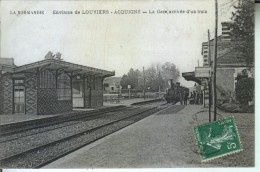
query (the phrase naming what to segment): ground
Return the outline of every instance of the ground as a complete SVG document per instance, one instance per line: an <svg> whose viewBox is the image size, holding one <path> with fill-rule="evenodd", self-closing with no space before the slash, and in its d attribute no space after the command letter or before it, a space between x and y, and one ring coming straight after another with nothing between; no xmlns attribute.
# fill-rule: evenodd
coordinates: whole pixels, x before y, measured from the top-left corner
<svg viewBox="0 0 260 172"><path fill-rule="evenodd" d="M243 151L235 154L213 160L207 163L201 163L193 131L193 126L208 122L208 113L204 112L196 113L200 111L207 111L202 106L194 105L183 106L181 105L176 105L163 111L153 115L130 126L79 150L48 165L44 168L123 168L137 168L148 167L152 168L163 167L214 167L218 166L223 167L231 166L235 167L240 166L254 166L254 114L229 114L219 111L218 117L223 117L233 115L237 123L238 129L243 147Z"/></svg>

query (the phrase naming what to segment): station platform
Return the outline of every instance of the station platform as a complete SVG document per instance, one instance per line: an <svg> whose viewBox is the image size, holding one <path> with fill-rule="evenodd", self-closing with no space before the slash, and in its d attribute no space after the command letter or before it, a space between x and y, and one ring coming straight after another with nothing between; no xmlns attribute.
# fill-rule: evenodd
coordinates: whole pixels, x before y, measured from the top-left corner
<svg viewBox="0 0 260 172"><path fill-rule="evenodd" d="M93 143L51 163L43 168L154 168L185 167L213 167L240 166L254 166L254 128L240 131L242 145L248 150L234 155L230 155L226 158L220 158L215 161L208 163L201 163L199 154L195 151L197 147L193 131L193 126L203 122L207 122L208 118L208 112L202 106L196 105L190 105L186 106L182 105L175 105L165 109L123 129ZM238 126L244 125L245 122L250 123L254 118L254 114L235 114ZM223 117L231 115L229 114L221 113ZM240 161L241 165L237 165L238 161L236 161L237 157ZM247 115L246 121L241 120Z"/></svg>
<svg viewBox="0 0 260 172"><path fill-rule="evenodd" d="M186 166L186 163L189 159L183 147L183 135L185 128L188 124L194 111L200 111L202 106L190 106L176 105L148 117L109 136L83 148L46 166L45 168L140 168L175 167L179 167Z"/></svg>

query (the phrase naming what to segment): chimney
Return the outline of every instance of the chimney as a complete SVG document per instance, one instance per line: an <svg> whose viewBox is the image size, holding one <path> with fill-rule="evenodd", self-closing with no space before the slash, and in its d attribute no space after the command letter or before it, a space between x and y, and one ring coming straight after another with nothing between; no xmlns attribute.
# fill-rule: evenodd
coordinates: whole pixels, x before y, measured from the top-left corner
<svg viewBox="0 0 260 172"><path fill-rule="evenodd" d="M0 65L9 66L15 66L14 61L14 59L12 58L0 58Z"/></svg>
<svg viewBox="0 0 260 172"><path fill-rule="evenodd" d="M14 61L14 59L12 58L0 58L0 75L5 73L8 72L12 71L15 66Z"/></svg>

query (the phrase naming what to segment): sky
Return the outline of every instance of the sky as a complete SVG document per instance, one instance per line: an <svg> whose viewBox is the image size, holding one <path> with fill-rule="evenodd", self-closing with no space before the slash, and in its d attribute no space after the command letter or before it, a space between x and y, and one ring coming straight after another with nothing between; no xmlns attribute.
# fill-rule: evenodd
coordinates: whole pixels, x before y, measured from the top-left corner
<svg viewBox="0 0 260 172"><path fill-rule="evenodd" d="M146 69L153 64L171 62L175 64L181 73L193 71L198 64L202 65L201 44L208 40L207 30L210 29L211 39L214 35L215 9L214 0L189 0L157 1L153 0L131 1L117 1L113 0L105 1L54 1L50 0L40 1L11 1L3 0L1 4L1 57L13 57L17 66L43 60L48 51L56 52L60 52L65 61L107 70L111 71L115 70L117 76L121 76L129 71L130 68L142 70L143 65ZM221 35L221 22L230 20L232 8L229 7L237 0L219 0L219 30L218 35ZM72 11L73 13L77 10L81 12L87 10L109 10L110 14L53 14L53 10L62 11ZM206 10L208 13L162 14L158 14L157 10L191 10ZM155 11L155 14L144 13L138 14L112 14L116 10L128 10ZM36 10L44 11L44 15L16 15L11 13L25 10L30 11ZM180 77L181 84L190 87L195 84L192 82L187 82L184 78Z"/></svg>

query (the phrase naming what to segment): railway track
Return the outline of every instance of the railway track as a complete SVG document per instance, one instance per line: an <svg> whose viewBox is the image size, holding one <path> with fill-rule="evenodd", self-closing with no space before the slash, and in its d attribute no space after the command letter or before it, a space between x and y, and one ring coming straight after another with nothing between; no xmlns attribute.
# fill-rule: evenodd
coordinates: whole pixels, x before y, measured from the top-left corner
<svg viewBox="0 0 260 172"><path fill-rule="evenodd" d="M101 115L98 115L91 118L87 118L81 119L77 121L73 121L72 120L71 125L66 125L62 127L58 127L51 130L48 127L47 131L46 128L36 129L29 130L24 133L20 133L18 137L10 139L10 137L7 137L7 140L0 143L0 159L4 157L19 153L25 150L41 146L50 142L69 136L76 134L77 134L77 132L83 131L97 127L118 119L122 119L127 116L135 113L138 112L140 107L135 107L137 108L128 108L117 112L113 112L105 113ZM44 138L46 139L41 139ZM22 146L22 151L21 149Z"/></svg>
<svg viewBox="0 0 260 172"><path fill-rule="evenodd" d="M55 116L47 118L33 120L24 122L20 122L12 124L13 123L9 124L0 125L0 139L5 136L19 133L20 132L25 132L25 131L34 129L46 127L62 123L78 120L95 116L104 114L105 113L112 112L128 108L126 107L121 105L119 106L111 107L99 109L91 111L84 111L76 112L58 116Z"/></svg>
<svg viewBox="0 0 260 172"><path fill-rule="evenodd" d="M61 137L47 142L42 144L34 145L34 147L29 145L26 149L21 150L23 151L5 153L4 156L1 156L0 161L1 167L6 168L39 168L82 147L87 145L99 139L115 132L144 118L168 106L147 106L142 106L130 108L126 110L116 111L118 115L110 113L111 114L101 115L100 116L99 120L102 120L98 124L93 126L82 128L73 133L70 133ZM16 144L20 141L13 140ZM48 130L45 134L50 134ZM23 138L21 136L18 140ZM5 144L10 144L10 142ZM17 150L18 146L15 150ZM97 119L92 120L98 120ZM83 122L84 125L84 119Z"/></svg>
<svg viewBox="0 0 260 172"><path fill-rule="evenodd" d="M17 127L18 126L9 127L9 129L5 130L4 129L0 130L0 144L6 142L21 138L23 137L37 134L53 130L66 127L68 126L77 124L83 121L92 120L96 119L100 116L108 114L119 111L129 110L130 108L129 107L121 106L115 106L117 107L112 107L100 110L101 111L94 111L93 113L81 112L75 116L65 117L63 117L67 119L58 118L55 122L45 123L36 121L36 124L30 126L26 123ZM140 105L135 107L147 106L157 104L153 102L148 102L150 103ZM37 125L35 125L39 123L41 124Z"/></svg>

